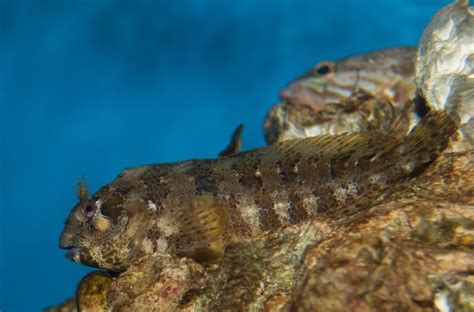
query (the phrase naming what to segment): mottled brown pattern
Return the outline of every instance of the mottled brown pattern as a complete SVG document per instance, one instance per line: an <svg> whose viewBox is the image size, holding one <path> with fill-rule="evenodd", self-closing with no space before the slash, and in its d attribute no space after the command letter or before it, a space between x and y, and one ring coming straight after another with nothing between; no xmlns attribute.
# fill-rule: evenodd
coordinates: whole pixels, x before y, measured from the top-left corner
<svg viewBox="0 0 474 312"><path fill-rule="evenodd" d="M127 267L134 259L153 252L176 254L189 257L201 262L219 262L226 246L238 241L251 239L264 232L320 216L329 217L343 213L350 215L368 207L389 191L387 186L415 175L422 171L444 148L450 135L456 129L453 123L444 113L431 112L403 142L389 136L374 132L365 132L332 136L325 136L280 142L271 146L216 159L194 160L176 163L153 165L128 169L115 180L95 194L90 201L84 198L73 211L61 237L61 247L72 248L77 257L71 256L72 260L113 271L120 271ZM91 220L80 211L84 208L84 202L98 208ZM107 226L105 231L98 233L94 226L97 218Z"/></svg>
<svg viewBox="0 0 474 312"><path fill-rule="evenodd" d="M265 231L275 229L282 226L282 224L278 215L275 211L274 206L275 205L274 200L268 192L264 189L255 195L255 205L258 211L258 215L262 230Z"/></svg>
<svg viewBox="0 0 474 312"><path fill-rule="evenodd" d="M301 195L297 192L293 192L289 194L289 199L291 203L289 211L289 217L290 223L298 223L304 220L310 219L309 218L309 216L306 210L303 205L303 196Z"/></svg>
<svg viewBox="0 0 474 312"><path fill-rule="evenodd" d="M45 311L77 311L76 300L81 307L89 307L95 311L221 311L225 309L243 311L253 310L262 311L390 311L398 310L417 311L439 311L447 305L451 311L473 311L474 217L474 151L464 153L443 154L421 175L404 183L393 185L391 194L381 204L375 204L355 216L340 215L332 219L320 218L261 235L253 241L242 241L229 246L218 268L209 271L189 259L157 254L140 259L106 286L100 273L94 272L86 276L74 299ZM109 294L105 299L103 290ZM104 283L104 288L97 286Z"/></svg>

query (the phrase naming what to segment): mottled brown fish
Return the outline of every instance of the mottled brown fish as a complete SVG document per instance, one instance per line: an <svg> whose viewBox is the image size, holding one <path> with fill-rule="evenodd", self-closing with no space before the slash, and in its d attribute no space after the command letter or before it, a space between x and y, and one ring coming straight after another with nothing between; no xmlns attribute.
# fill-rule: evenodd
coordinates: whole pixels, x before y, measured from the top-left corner
<svg viewBox="0 0 474 312"><path fill-rule="evenodd" d="M274 106L267 115L264 125L265 137L269 143L290 139L327 134L336 134L351 131L358 131L369 130L364 124L366 118L357 115L357 111L352 110L345 105L347 99L361 92L368 95L382 103L381 106L388 106L392 110L404 111L406 102L414 97L416 88L414 79L416 48L412 47L400 47L380 50L365 54L350 57L337 61L326 61L319 63L301 77L292 82L280 92L281 103ZM392 118L392 112L387 116L378 116L382 118ZM341 118L336 118L341 114L346 114ZM346 116L353 113L354 117Z"/></svg>
<svg viewBox="0 0 474 312"><path fill-rule="evenodd" d="M76 262L112 271L123 271L137 258L153 253L172 254L189 257L201 263L217 263L222 256L226 246L234 242L254 238L267 231L274 231L288 225L319 217L329 218L351 214L368 207L386 193L393 184L416 175L429 165L446 146L450 135L455 131L456 127L449 117L442 112L429 113L403 141L375 132L363 132L333 136L329 135L281 142L270 146L215 159L206 159L144 166L125 170L115 180L101 188L89 199L84 184L80 185L78 193L80 201L72 210L60 238L60 248L69 249L67 257Z"/></svg>

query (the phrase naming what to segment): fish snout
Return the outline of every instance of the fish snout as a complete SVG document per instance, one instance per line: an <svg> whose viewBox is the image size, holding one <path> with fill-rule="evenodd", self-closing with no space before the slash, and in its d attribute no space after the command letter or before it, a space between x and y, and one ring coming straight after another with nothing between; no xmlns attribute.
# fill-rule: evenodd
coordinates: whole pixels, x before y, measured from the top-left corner
<svg viewBox="0 0 474 312"><path fill-rule="evenodd" d="M63 249L72 249L74 246L75 248L74 240L74 236L66 231L63 231L60 236L59 245L60 248Z"/></svg>
<svg viewBox="0 0 474 312"><path fill-rule="evenodd" d="M65 257L72 261L79 263L81 263L81 255L79 247L78 247L73 235L65 231L62 232L60 238L59 247L62 249L66 249Z"/></svg>
<svg viewBox="0 0 474 312"><path fill-rule="evenodd" d="M280 89L279 95L280 99L284 101L291 102L292 96L293 96L293 92L290 86L288 86L281 90Z"/></svg>
<svg viewBox="0 0 474 312"><path fill-rule="evenodd" d="M297 81L291 83L281 90L279 94L280 98L284 101L290 102L294 102L296 100L300 97L301 93L305 92L304 87Z"/></svg>
<svg viewBox="0 0 474 312"><path fill-rule="evenodd" d="M323 109L326 102L324 96L318 92L313 88L308 87L308 82L304 81L295 81L280 91L279 95L282 101L295 105L306 105L312 108L313 110L318 111Z"/></svg>

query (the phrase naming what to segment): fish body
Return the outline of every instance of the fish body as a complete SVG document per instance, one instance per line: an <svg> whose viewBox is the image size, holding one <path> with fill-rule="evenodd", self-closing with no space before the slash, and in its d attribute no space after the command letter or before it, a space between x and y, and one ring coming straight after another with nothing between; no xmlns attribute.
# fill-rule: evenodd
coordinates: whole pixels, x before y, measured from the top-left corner
<svg viewBox="0 0 474 312"><path fill-rule="evenodd" d="M347 118L348 122L342 123L335 117L339 113L344 114L353 113L353 111L348 111L344 104L347 99L361 91L377 100L385 102L394 110L403 110L405 103L415 95L416 87L414 80L416 47L400 47L380 50L361 55L352 56L338 61L326 61L319 63L299 78L289 83L280 93L281 102L273 107L267 115L264 125L265 137L269 143L295 138L325 134L336 134L348 131L356 131L369 130L363 124L362 120Z"/></svg>
<svg viewBox="0 0 474 312"><path fill-rule="evenodd" d="M389 191L391 185L409 178L421 171L445 148L449 137L456 129L455 124L442 112L430 112L405 140L401 141L393 137L375 132L363 132L333 136L329 135L280 142L270 146L214 159L206 159L151 165L127 169L109 184L101 188L89 199L83 186L78 192L80 201L72 210L60 238L60 248L69 249L67 256L74 261L112 271L123 271L136 259L146 254L159 253L189 257L201 263L217 263L224 253L226 246L234 242L254 238L268 231L275 231L287 225L317 218L329 218L353 214L365 208Z"/></svg>

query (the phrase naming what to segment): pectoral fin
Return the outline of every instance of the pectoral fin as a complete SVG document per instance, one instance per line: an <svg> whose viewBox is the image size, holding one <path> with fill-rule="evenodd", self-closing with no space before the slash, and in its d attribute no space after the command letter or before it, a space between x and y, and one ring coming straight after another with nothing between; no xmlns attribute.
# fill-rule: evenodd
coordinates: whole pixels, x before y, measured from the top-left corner
<svg viewBox="0 0 474 312"><path fill-rule="evenodd" d="M183 204L182 212L179 217L182 230L177 240L176 249L176 253L181 256L185 256L193 259L198 262L205 264L215 263L219 263L224 253L227 222L224 206L215 198L211 196L199 196L191 199Z"/></svg>

